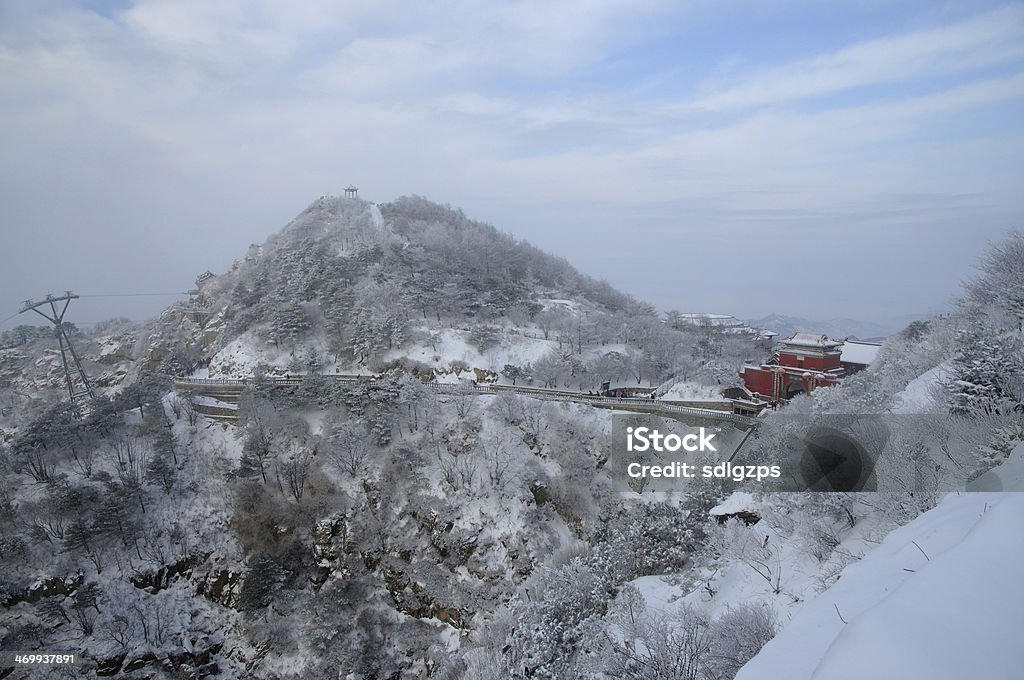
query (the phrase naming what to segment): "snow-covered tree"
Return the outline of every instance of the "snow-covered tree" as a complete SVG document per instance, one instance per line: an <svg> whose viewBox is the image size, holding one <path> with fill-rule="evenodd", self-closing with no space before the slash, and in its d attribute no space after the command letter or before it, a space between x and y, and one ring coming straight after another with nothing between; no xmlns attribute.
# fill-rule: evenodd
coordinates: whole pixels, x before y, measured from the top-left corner
<svg viewBox="0 0 1024 680"><path fill-rule="evenodd" d="M1003 240L992 245L978 263L979 276L965 284L966 294L961 301L961 307L971 314L987 308L1005 317L1008 329L1024 332L1024 233L1014 230Z"/></svg>
<svg viewBox="0 0 1024 680"><path fill-rule="evenodd" d="M950 395L950 404L952 412L966 414L970 413L992 415L1014 413L1024 408L1024 336L989 326L982 321L976 320L958 335L958 346L953 362L953 373L947 384Z"/></svg>

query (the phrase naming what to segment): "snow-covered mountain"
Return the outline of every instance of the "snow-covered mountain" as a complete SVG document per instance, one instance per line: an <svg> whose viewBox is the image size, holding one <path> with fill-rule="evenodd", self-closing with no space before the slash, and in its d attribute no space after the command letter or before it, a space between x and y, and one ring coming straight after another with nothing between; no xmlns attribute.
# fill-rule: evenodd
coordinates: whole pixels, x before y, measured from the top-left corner
<svg viewBox="0 0 1024 680"><path fill-rule="evenodd" d="M929 635L943 641L943 668L960 668L970 649L1003 639L962 629L963 654L933 625L944 618L989 619L1003 631L1020 628L1020 606L986 586L973 601L962 584L983 580L989 567L1005 589L1017 552L995 540L1019 532L1019 504L1000 499L987 506L930 492L881 494L772 494L751 485L732 495L719 482L697 482L681 494L614 493L608 465L613 411L524 393L472 389L471 382L593 391L602 382L659 387L655 396L709 400L758 349L746 335L670 328L645 305L454 209L413 197L379 205L323 196L268 242L251 248L229 271L201 278L193 300L142 326L111 326L77 337L90 372L111 374L80 418L62 404L52 339L23 329L5 337L0 362L4 441L0 445L0 650L76 651L82 673L102 675L285 678L700 678L849 677L877 652L886 671L904 669ZM874 364L841 384L795 399L783 413L955 412L973 418L1018 412L1024 402L1019 289L1024 261L1008 246L989 255L982 279L955 314L910 325L887 340ZM233 386L237 420L215 421L195 407L210 396L171 388L171 377L249 379ZM1011 421L979 448L970 475L1000 464L1024 435ZM997 678L1007 656L993 651L991 669ZM338 380L336 373L373 374L374 380ZM303 379L264 381L269 374Z"/></svg>
<svg viewBox="0 0 1024 680"><path fill-rule="evenodd" d="M834 338L850 338L864 340L880 340L898 332L915 320L925 319L929 315L904 315L878 320L864 320L845 318L813 319L779 314L771 314L755 319L748 320L752 326L774 331L782 336L789 336L797 332L809 332L827 335Z"/></svg>
<svg viewBox="0 0 1024 680"><path fill-rule="evenodd" d="M374 372L394 368L447 380L468 370L492 380L507 379L543 386L593 390L605 381L657 386L669 380L693 380L714 385L735 383L735 368L764 354L747 336L720 336L712 346L696 329L675 329L661 322L651 308L574 269L565 260L547 254L492 227L467 218L459 211L411 196L377 206L358 199L321 197L266 243L253 248L226 273L201 280L195 302L165 316L151 331L149 347L159 349L150 365L174 360L181 371L202 364L211 376L250 376L258 365L267 373Z"/></svg>

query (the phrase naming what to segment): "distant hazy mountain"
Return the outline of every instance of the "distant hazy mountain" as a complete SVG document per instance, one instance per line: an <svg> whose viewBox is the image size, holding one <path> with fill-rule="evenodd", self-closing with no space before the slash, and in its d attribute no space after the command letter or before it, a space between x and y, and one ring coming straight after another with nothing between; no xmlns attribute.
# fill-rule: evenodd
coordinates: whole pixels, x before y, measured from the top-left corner
<svg viewBox="0 0 1024 680"><path fill-rule="evenodd" d="M772 314L764 317L747 321L753 326L776 332L784 336L801 331L825 334L835 338L851 337L864 340L876 338L883 338L896 333L903 329L912 321L929 317L925 314L900 316L877 320L862 320L843 318L835 318L824 320L815 320L799 317L776 314Z"/></svg>

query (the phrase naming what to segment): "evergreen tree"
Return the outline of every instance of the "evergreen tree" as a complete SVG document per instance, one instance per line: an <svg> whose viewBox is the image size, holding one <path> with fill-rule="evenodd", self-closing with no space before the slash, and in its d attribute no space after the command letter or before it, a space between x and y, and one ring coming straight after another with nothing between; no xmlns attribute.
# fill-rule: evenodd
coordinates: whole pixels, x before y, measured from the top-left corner
<svg viewBox="0 0 1024 680"><path fill-rule="evenodd" d="M1019 335L1006 333L990 327L983 320L977 320L957 336L958 348L954 358L953 374L947 384L950 395L950 408L954 413L996 415L1021 411L1024 406L1024 394L1020 391L1024 385L1024 349Z"/></svg>
<svg viewBox="0 0 1024 680"><path fill-rule="evenodd" d="M281 297L274 300L270 310L269 320L270 324L268 339L277 346L286 346L305 336L312 328L312 324L306 309L304 305L294 299Z"/></svg>

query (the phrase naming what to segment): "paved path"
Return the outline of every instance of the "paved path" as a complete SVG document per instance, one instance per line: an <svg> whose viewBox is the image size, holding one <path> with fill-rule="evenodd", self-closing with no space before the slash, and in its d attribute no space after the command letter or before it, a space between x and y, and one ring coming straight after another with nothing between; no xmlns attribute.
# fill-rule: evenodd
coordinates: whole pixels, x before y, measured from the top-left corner
<svg viewBox="0 0 1024 680"><path fill-rule="evenodd" d="M531 398L587 404L591 407L649 413L671 417L701 417L750 426L757 418L734 414L732 401L675 401L644 398L615 398L581 392L530 387L489 384L478 385L426 383L439 394L476 394L482 396L510 392ZM239 395L253 381L248 379L198 378L179 377L174 379L175 390L199 397L195 401L197 412L222 420L237 420ZM374 383L379 380L373 375L343 374L326 374L318 377L349 383L367 382ZM299 386L304 381L302 376L288 377L268 377L263 379L267 384Z"/></svg>

